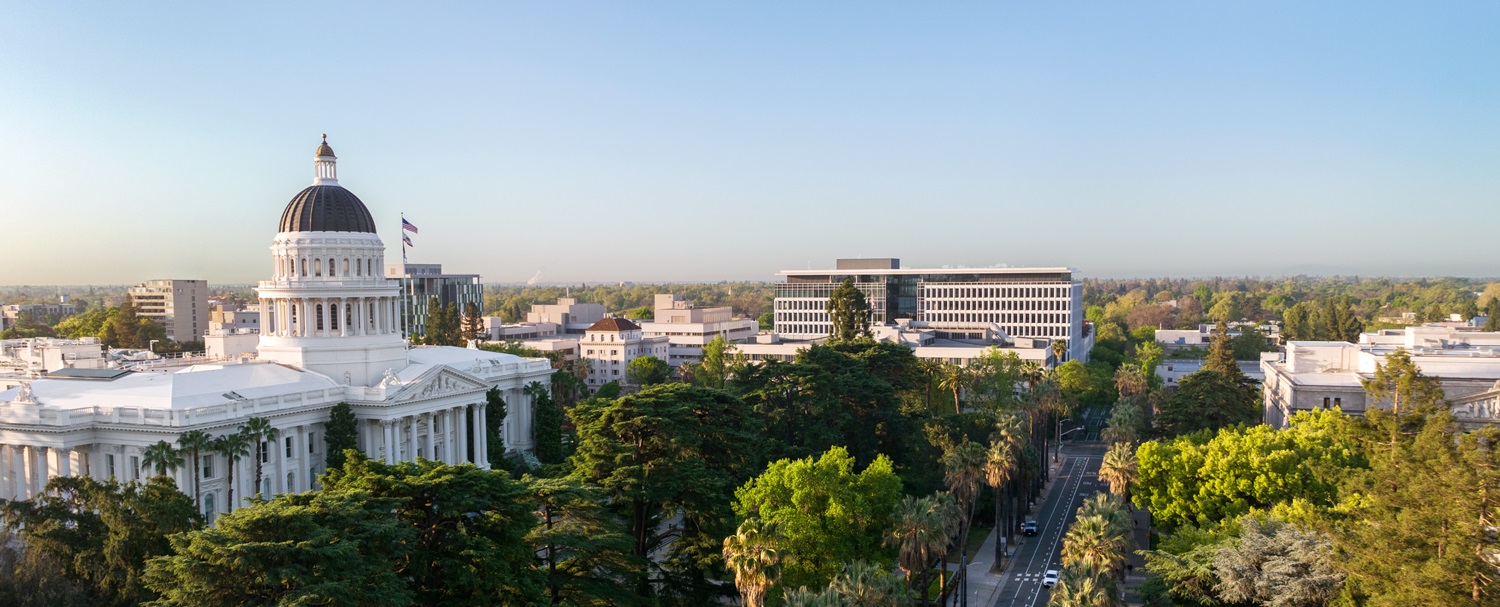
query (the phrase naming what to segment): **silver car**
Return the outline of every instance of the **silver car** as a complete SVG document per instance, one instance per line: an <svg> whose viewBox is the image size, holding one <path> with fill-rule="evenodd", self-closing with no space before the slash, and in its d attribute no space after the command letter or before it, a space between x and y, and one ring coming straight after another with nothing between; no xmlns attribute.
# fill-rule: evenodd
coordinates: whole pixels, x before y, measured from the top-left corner
<svg viewBox="0 0 1500 607"><path fill-rule="evenodd" d="M1059 572L1056 570L1047 570L1044 574L1042 581L1042 586L1049 588L1053 587L1058 582L1059 576Z"/></svg>

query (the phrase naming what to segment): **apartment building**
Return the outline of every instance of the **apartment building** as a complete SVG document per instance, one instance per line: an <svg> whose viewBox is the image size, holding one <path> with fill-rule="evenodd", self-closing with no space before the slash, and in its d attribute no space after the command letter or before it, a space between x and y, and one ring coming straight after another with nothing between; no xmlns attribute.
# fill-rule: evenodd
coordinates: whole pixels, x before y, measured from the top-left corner
<svg viewBox="0 0 1500 607"><path fill-rule="evenodd" d="M208 285L206 280L159 279L149 281L130 288L128 292L139 316L149 318L163 325L167 338L180 342L202 340L207 333L210 319Z"/></svg>

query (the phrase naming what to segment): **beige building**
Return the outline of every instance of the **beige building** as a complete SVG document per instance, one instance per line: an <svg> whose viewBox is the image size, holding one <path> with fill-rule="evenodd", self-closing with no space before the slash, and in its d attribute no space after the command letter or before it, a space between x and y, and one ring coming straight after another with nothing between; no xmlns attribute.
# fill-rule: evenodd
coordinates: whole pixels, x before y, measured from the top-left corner
<svg viewBox="0 0 1500 607"><path fill-rule="evenodd" d="M1358 344L1333 341L1293 341L1288 343L1285 353L1266 353L1260 365L1265 376L1263 388L1265 422L1276 427L1284 426L1289 417L1299 411L1336 408L1358 416L1373 407L1383 408L1391 406L1388 402L1369 402L1361 380L1374 378L1377 365L1385 365L1387 356L1399 350L1405 350L1423 374L1438 378L1453 413L1459 421L1471 425L1500 423L1500 333L1465 331L1452 327L1427 325L1363 333Z"/></svg>
<svg viewBox="0 0 1500 607"><path fill-rule="evenodd" d="M594 303L579 303L576 298L565 297L558 299L556 304L534 304L527 315L526 323L552 323L560 326L564 334L583 334L590 326L605 318L606 310L602 304Z"/></svg>
<svg viewBox="0 0 1500 607"><path fill-rule="evenodd" d="M207 332L209 320L209 292L206 280L159 279L148 281L127 290L140 316L149 318L163 325L168 338L180 342L201 340Z"/></svg>
<svg viewBox="0 0 1500 607"><path fill-rule="evenodd" d="M731 307L697 307L691 301L674 294L656 294L654 304L654 317L652 321L640 323L643 337L666 337L669 343L667 362L675 367L684 363L701 361L703 353L703 347L718 336L730 343L744 342L753 338L759 330L758 321L751 319L735 319Z"/></svg>
<svg viewBox="0 0 1500 607"><path fill-rule="evenodd" d="M628 383L625 371L629 363L637 358L649 355L666 362L668 354L668 339L664 337L644 337L640 326L625 318L604 318L587 328L579 345L581 358L590 362L590 371L586 381L587 385L596 388L610 382Z"/></svg>

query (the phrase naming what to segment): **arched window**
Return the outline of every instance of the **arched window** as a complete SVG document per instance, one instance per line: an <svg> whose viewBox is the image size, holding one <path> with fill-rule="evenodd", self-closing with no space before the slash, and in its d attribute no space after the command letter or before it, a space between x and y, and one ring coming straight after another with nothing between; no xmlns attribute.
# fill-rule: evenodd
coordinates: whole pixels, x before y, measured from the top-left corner
<svg viewBox="0 0 1500 607"><path fill-rule="evenodd" d="M308 272L307 267L307 261L304 257L301 261L301 276L306 277Z"/></svg>
<svg viewBox="0 0 1500 607"><path fill-rule="evenodd" d="M328 272L329 276L336 276L335 270L336 270L335 260L331 258L328 262Z"/></svg>
<svg viewBox="0 0 1500 607"><path fill-rule="evenodd" d="M349 261L346 257L342 261L342 271L343 269L342 276L349 276Z"/></svg>
<svg viewBox="0 0 1500 607"><path fill-rule="evenodd" d="M322 276L322 264L321 259L314 259L314 272L315 276Z"/></svg>
<svg viewBox="0 0 1500 607"><path fill-rule="evenodd" d="M339 327L339 308L336 304L329 307L330 315L330 330L338 331Z"/></svg>
<svg viewBox="0 0 1500 607"><path fill-rule="evenodd" d="M296 489L295 481L295 477L294 473L287 473L285 489L286 488L287 492L294 492Z"/></svg>
<svg viewBox="0 0 1500 607"><path fill-rule="evenodd" d="M323 305L319 304L316 307L316 330L323 330L324 326L324 322Z"/></svg>
<svg viewBox="0 0 1500 607"><path fill-rule="evenodd" d="M212 523L217 513L215 505L215 494L211 492L203 495L203 513L207 522Z"/></svg>
<svg viewBox="0 0 1500 607"><path fill-rule="evenodd" d="M355 268L355 276L361 276L362 274L363 264L361 264L359 259L356 258L354 266Z"/></svg>

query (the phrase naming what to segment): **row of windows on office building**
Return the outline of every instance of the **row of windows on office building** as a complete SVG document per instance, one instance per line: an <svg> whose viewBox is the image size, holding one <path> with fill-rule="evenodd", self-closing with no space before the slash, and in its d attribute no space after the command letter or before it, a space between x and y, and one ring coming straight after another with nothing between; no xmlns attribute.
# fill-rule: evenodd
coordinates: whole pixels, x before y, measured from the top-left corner
<svg viewBox="0 0 1500 607"><path fill-rule="evenodd" d="M973 298L1067 298L1071 296L1069 287L1028 287L980 286L963 286L928 284L922 284L922 296L927 297Z"/></svg>
<svg viewBox="0 0 1500 607"><path fill-rule="evenodd" d="M1061 299L947 299L925 298L922 303L924 310L1024 310L1032 311L1041 310L1070 310L1070 301Z"/></svg>

